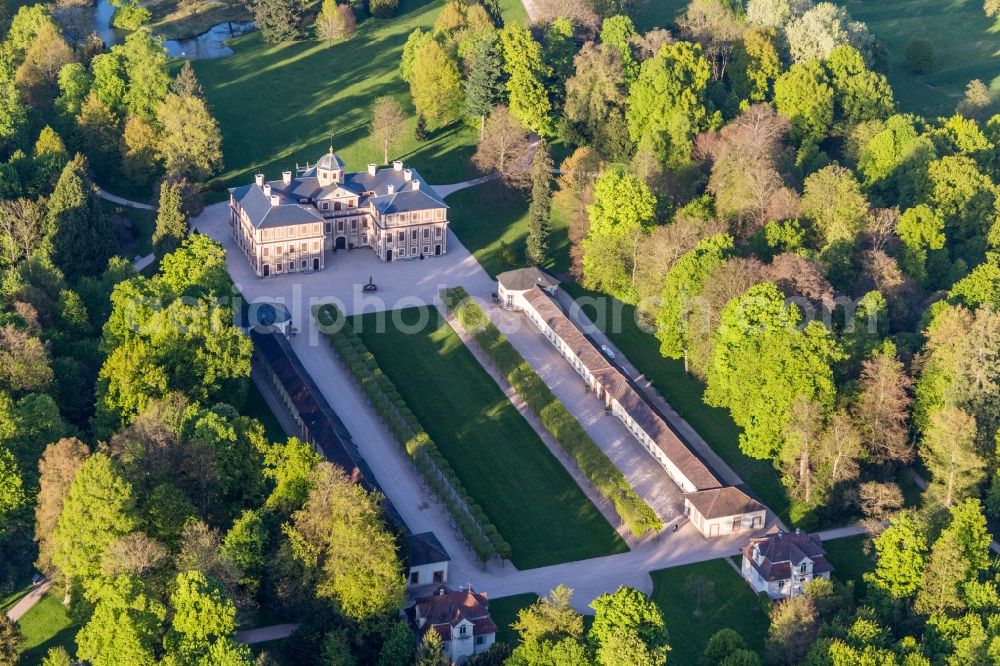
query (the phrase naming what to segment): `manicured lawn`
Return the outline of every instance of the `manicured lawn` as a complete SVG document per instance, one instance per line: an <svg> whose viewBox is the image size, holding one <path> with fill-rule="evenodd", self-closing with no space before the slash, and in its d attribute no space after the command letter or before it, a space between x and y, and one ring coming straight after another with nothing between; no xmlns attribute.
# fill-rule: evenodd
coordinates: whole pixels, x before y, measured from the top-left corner
<svg viewBox="0 0 1000 666"><path fill-rule="evenodd" d="M251 380L242 412L245 415L255 418L263 424L269 442L282 442L286 440L287 435L261 394L255 383Z"/></svg>
<svg viewBox="0 0 1000 666"><path fill-rule="evenodd" d="M489 600L489 606L490 614L498 630L496 638L497 642L506 642L515 646L519 641L517 633L509 626L517 620L518 612L534 603L540 597L532 592L517 595Z"/></svg>
<svg viewBox="0 0 1000 666"><path fill-rule="evenodd" d="M682 13L688 4L688 0L639 0L635 9L630 12L632 18L638 31L645 32L654 28L670 28L677 16Z"/></svg>
<svg viewBox="0 0 1000 666"><path fill-rule="evenodd" d="M837 0L858 20L863 21L886 47L889 54L888 76L901 110L933 117L952 114L969 81L979 78L990 88L995 100L1000 96L1000 23L984 16L982 0L883 0L863 2ZM913 39L929 39L936 48L938 67L933 73L920 76L910 73L905 66L905 50Z"/></svg>
<svg viewBox="0 0 1000 666"><path fill-rule="evenodd" d="M669 633L670 650L668 662L675 666L693 666L697 665L712 634L724 628L734 629L743 637L750 649L757 651L762 650L769 623L766 610L746 582L723 559L705 562L651 572L654 585L653 598L663 613ZM694 586L703 589L707 582L712 591L703 593L700 603L693 591Z"/></svg>
<svg viewBox="0 0 1000 666"><path fill-rule="evenodd" d="M391 313L368 314L353 320L360 336L453 468L475 502L479 504L513 549L512 560L519 569L529 568L627 551L626 545L549 451L434 308L412 308ZM378 332L378 319L385 320L384 332ZM425 327L416 326L422 317Z"/></svg>
<svg viewBox="0 0 1000 666"><path fill-rule="evenodd" d="M78 627L74 626L61 599L60 594L50 592L40 601L18 622L24 638L21 647L21 664L29 666L41 663L49 649L62 645L72 654L75 650L74 640Z"/></svg>
<svg viewBox="0 0 1000 666"><path fill-rule="evenodd" d="M371 102L378 96L396 96L410 114L399 133L406 138L390 158L402 159L416 167L431 184L461 181L469 174L469 160L478 135L474 129L460 123L432 132L427 142L418 144L412 137L415 122L408 87L399 75L398 65L407 36L415 27L429 28L446 0L403 0L397 17L387 20L367 19L359 25L357 35L349 41L331 45L314 39L286 44L267 44L255 33L232 40L233 55L227 58L195 61L193 65L221 128L226 169L220 176L213 199L225 196L221 187L249 183L257 170L274 179L297 163L314 162L327 150L333 132L335 148L351 170L363 170L368 162L381 162L381 153L368 139ZM524 12L519 0L504 0L502 4L506 21L523 21Z"/></svg>
<svg viewBox="0 0 1000 666"><path fill-rule="evenodd" d="M498 183L493 182L459 191L448 197L450 227L488 273L494 277L501 272L526 265L525 248L528 231L528 200L524 195L506 190ZM558 274L567 271L569 267L569 241L567 231L568 220L554 206L551 221L552 231L549 241L549 260L543 267ZM506 262L501 251L501 242L506 243L515 260L513 264Z"/></svg>
<svg viewBox="0 0 1000 666"><path fill-rule="evenodd" d="M603 295L588 292L574 283L565 283L561 286L580 301L584 310L626 356L653 384L663 397L702 437L712 448L764 502L773 511L788 522L788 499L770 461L751 459L740 451L738 441L740 430L730 417L727 410L710 407L703 402L704 385L695 378L684 373L682 361L661 357L658 342L652 334L641 329L637 323L634 308ZM595 302L605 304L600 308L609 315L605 317L596 317ZM612 316L619 310L622 316Z"/></svg>
<svg viewBox="0 0 1000 666"><path fill-rule="evenodd" d="M866 595L866 585L862 575L874 569L875 563L871 556L865 553L863 547L867 537L863 535L853 537L843 538L824 542L823 546L829 562L836 568L832 574L834 579L844 583L853 580L856 600L863 600Z"/></svg>

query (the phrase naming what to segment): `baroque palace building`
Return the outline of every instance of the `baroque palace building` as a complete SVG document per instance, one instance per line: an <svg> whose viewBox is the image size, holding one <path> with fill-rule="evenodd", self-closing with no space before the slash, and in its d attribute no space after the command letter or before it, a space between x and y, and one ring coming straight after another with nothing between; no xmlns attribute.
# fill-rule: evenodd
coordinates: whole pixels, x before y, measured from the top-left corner
<svg viewBox="0 0 1000 666"><path fill-rule="evenodd" d="M371 163L365 172L345 173L344 162L334 153L332 147L315 165L296 166L296 176L290 171L283 172L281 180L266 181L263 174L257 174L254 183L230 189L231 222L234 238L258 277L297 272L317 271L325 267L327 250L369 247L383 261L395 261L443 255L447 252L447 205L413 168L404 168L402 161L395 161L391 168L379 169Z"/></svg>

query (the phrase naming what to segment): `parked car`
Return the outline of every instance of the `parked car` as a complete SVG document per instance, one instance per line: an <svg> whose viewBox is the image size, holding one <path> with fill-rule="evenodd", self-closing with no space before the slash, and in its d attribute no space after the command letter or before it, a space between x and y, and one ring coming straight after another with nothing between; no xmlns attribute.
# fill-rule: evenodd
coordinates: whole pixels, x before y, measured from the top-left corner
<svg viewBox="0 0 1000 666"><path fill-rule="evenodd" d="M601 350L608 358L613 360L615 357L615 353L606 345L601 345Z"/></svg>

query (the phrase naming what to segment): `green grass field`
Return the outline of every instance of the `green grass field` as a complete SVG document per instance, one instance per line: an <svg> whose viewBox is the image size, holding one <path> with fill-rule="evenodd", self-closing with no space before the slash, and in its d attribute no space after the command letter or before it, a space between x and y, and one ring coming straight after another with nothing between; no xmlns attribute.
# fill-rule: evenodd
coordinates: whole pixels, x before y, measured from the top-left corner
<svg viewBox="0 0 1000 666"><path fill-rule="evenodd" d="M855 19L865 22L871 31L886 47L889 53L889 79L901 110L933 117L952 114L969 81L979 78L989 87L995 100L1000 98L1000 22L985 17L982 0L884 0L860 2L856 0L837 0ZM936 71L919 77L905 68L905 50L913 39L928 39L935 45L938 63Z"/></svg>
<svg viewBox="0 0 1000 666"><path fill-rule="evenodd" d="M854 582L855 599L861 602L866 596L866 585L862 575L874 569L875 563L871 556L864 552L864 544L867 538L865 535L856 536L828 541L823 544L828 560L835 568L832 577L836 580L845 583L850 581Z"/></svg>
<svg viewBox="0 0 1000 666"><path fill-rule="evenodd" d="M471 496L512 546L514 565L523 569L623 552L628 548L554 457L448 325L433 308L412 308L392 313L369 314L353 320L362 339L453 468ZM386 319L385 332L377 332L377 319ZM413 325L422 317L426 325L420 330ZM393 319L413 332L403 332Z"/></svg>
<svg viewBox="0 0 1000 666"><path fill-rule="evenodd" d="M526 197L515 192L506 191L497 183L493 182L460 191L448 197L450 227L488 273L494 277L500 272L527 265L525 258L525 249L528 232L528 201ZM543 267L557 274L569 271L569 244L567 220L554 206L550 222L552 229L549 240L549 259ZM504 260L500 245L501 241L508 245L516 261L512 265Z"/></svg>
<svg viewBox="0 0 1000 666"><path fill-rule="evenodd" d="M497 642L506 642L512 645L516 645L518 641L518 635L511 627L512 623L516 621L519 611L533 604L540 597L532 592L489 600L489 606L490 614L498 630L496 638Z"/></svg>
<svg viewBox="0 0 1000 666"><path fill-rule="evenodd" d="M192 63L222 131L226 169L217 180L228 186L251 182L254 173L261 170L270 178L279 178L282 171L318 158L327 150L332 132L336 150L351 170L362 170L368 162L381 162L381 154L367 138L371 104L377 96L396 96L411 115L399 130L406 139L392 156L412 164L433 184L464 180L478 132L460 123L432 132L427 143L419 144L411 137L415 123L408 87L397 71L405 39L415 27L429 28L446 0L402 0L398 17L387 20L368 19L362 22L354 39L332 45L312 39L288 44L266 44L257 33L231 40L234 56ZM524 21L525 15L520 0L502 0L505 21ZM223 195L219 187L215 199Z"/></svg>
<svg viewBox="0 0 1000 666"><path fill-rule="evenodd" d="M740 430L732 420L727 410L710 407L703 402L704 385L695 378L684 373L682 361L661 357L658 342L652 334L641 329L636 321L634 307L620 303L609 297L588 292L574 283L564 283L563 287L580 301L584 310L626 356L653 384L663 397L705 440L764 502L771 510L787 521L789 504L784 490L770 461L751 459L740 451L738 441ZM620 316L597 317L593 303L603 303L601 309L609 314L620 310Z"/></svg>
<svg viewBox="0 0 1000 666"><path fill-rule="evenodd" d="M758 651L762 650L769 623L767 612L747 583L722 559L651 572L654 585L653 598L663 613L669 633L670 650L668 662L675 666L696 666L713 634L724 628L734 629L743 637L749 648ZM704 589L707 582L711 592L704 593L700 603L693 591L695 587Z"/></svg>
<svg viewBox="0 0 1000 666"><path fill-rule="evenodd" d="M75 650L74 638L78 627L74 626L58 593L50 592L20 619L19 624L23 637L19 664L23 666L33 666L41 663L49 649L62 645L72 654Z"/></svg>

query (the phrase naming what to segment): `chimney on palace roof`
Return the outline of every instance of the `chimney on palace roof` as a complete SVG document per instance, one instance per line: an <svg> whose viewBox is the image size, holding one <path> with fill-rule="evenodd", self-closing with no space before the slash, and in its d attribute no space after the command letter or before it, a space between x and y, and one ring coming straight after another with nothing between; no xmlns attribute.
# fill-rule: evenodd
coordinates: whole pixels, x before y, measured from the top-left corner
<svg viewBox="0 0 1000 666"><path fill-rule="evenodd" d="M396 171L401 171L403 168L403 162L398 160L393 162L393 169Z"/></svg>
<svg viewBox="0 0 1000 666"><path fill-rule="evenodd" d="M264 183L264 174L262 173L257 173L255 176L255 182L258 187L263 187Z"/></svg>
<svg viewBox="0 0 1000 666"><path fill-rule="evenodd" d="M267 184L263 184L263 187L262 187L264 195L270 197L271 195L271 186L268 182Z"/></svg>
<svg viewBox="0 0 1000 666"><path fill-rule="evenodd" d="M374 176L376 174L377 170L377 165L373 163L371 163L367 165L368 169L368 173L370 176Z"/></svg>
<svg viewBox="0 0 1000 666"><path fill-rule="evenodd" d="M280 199L278 195L271 195L270 198L271 206L276 206L280 205Z"/></svg>
<svg viewBox="0 0 1000 666"><path fill-rule="evenodd" d="M403 171L404 181L407 182L411 181L412 177L412 170L407 168L408 169L403 169Z"/></svg>
<svg viewBox="0 0 1000 666"><path fill-rule="evenodd" d="M291 183L292 175L292 171L282 171L282 180L285 185L289 185Z"/></svg>
<svg viewBox="0 0 1000 666"><path fill-rule="evenodd" d="M395 193L395 189L394 185L390 184L388 184L387 188L387 192L391 195Z"/></svg>
<svg viewBox="0 0 1000 666"><path fill-rule="evenodd" d="M416 191L420 189L420 181L418 180L412 180L412 188L415 192Z"/></svg>

